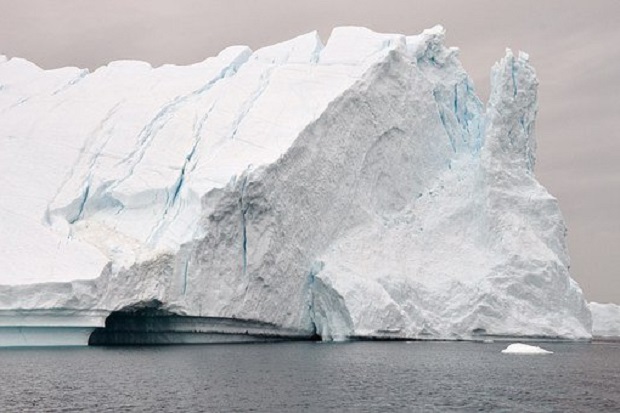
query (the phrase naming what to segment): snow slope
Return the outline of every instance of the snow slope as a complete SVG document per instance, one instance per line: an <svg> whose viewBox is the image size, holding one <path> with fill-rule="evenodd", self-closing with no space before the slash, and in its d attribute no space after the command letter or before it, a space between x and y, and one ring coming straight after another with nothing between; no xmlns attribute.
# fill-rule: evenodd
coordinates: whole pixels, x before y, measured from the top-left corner
<svg viewBox="0 0 620 413"><path fill-rule="evenodd" d="M537 79L525 53L515 57L510 51L492 70L492 94L486 109L475 95L473 85L457 59L458 49L443 46L444 30L439 26L415 36L376 33L363 28L336 28L324 47L315 32L253 52L248 47L229 47L215 57L190 66L166 65L155 69L143 62L114 62L91 73L74 68L45 71L22 59L0 59L0 179L4 188L0 203L0 326L50 326L99 327L110 312L145 305L181 315L255 321L302 336L317 333L327 340L355 337L414 338L466 338L483 335L590 337L590 314L578 285L569 276L564 223L556 201L534 178Z"/></svg>
<svg viewBox="0 0 620 413"><path fill-rule="evenodd" d="M590 302L589 305L592 315L592 334L597 337L616 338L620 338L620 305L610 303L604 304L594 302Z"/></svg>

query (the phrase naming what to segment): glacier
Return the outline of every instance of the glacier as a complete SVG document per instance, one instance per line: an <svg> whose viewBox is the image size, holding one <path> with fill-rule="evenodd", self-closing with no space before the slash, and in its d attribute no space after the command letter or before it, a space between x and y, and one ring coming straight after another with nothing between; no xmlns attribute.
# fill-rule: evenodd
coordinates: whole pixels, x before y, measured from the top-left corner
<svg viewBox="0 0 620 413"><path fill-rule="evenodd" d="M537 337L590 339L592 317L579 285L570 277L565 225L557 202L535 178L535 125L538 80L526 54L509 51L491 70L491 98L484 106L458 59L458 48L444 46L445 29L437 26L418 35L382 34L360 27L336 27L324 46L315 31L256 51L244 46L230 47L205 61L187 66L165 65L155 68L142 61L115 61L92 72L72 67L46 71L23 59L0 57L0 177L3 189L0 205L0 345L37 345L154 342L216 342L319 338L325 340L368 339L474 339L482 337Z"/></svg>

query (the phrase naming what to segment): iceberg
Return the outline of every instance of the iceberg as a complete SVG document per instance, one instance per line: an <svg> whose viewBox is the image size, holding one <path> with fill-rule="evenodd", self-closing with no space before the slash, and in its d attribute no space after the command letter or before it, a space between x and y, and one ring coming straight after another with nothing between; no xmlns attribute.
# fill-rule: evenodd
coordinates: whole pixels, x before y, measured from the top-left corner
<svg viewBox="0 0 620 413"><path fill-rule="evenodd" d="M139 61L113 62L92 72L72 67L45 71L22 58L0 59L0 230L0 346L64 341L68 344L247 341L281 339L477 339L497 336L591 338L590 312L577 283L570 277L565 225L557 202L534 177L536 141L534 135L538 80L526 54L508 51L491 71L492 92L486 107L476 96L473 83L458 60L458 49L444 46L445 31L439 25L418 35L382 34L358 27L335 28L325 46L315 32L255 51L243 46L229 47L216 56L189 66L164 65L156 68Z"/></svg>
<svg viewBox="0 0 620 413"><path fill-rule="evenodd" d="M589 307L591 311L593 324L592 325L592 333L594 337L603 338L620 338L620 305L609 303L604 304L595 302L590 302Z"/></svg>
<svg viewBox="0 0 620 413"><path fill-rule="evenodd" d="M541 347L519 343L513 343L515 344L510 344L507 348L501 351L504 354L511 354L530 355L534 355L553 354L553 352L541 348Z"/></svg>

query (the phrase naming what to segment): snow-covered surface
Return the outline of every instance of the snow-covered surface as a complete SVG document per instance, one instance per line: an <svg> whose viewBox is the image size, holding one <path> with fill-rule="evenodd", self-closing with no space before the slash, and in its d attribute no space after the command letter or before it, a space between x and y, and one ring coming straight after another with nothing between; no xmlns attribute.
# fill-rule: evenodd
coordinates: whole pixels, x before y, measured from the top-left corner
<svg viewBox="0 0 620 413"><path fill-rule="evenodd" d="M519 343L510 344L506 349L500 351L505 354L518 354L531 355L552 354L553 352L541 348L541 347Z"/></svg>
<svg viewBox="0 0 620 413"><path fill-rule="evenodd" d="M620 305L611 303L601 304L603 303L590 302L589 307L592 314L592 335L597 337L616 338L620 338Z"/></svg>
<svg viewBox="0 0 620 413"><path fill-rule="evenodd" d="M91 73L76 67L45 71L22 59L0 60L0 248L0 312L61 311L109 313L138 303L162 302L162 309L185 315L255 320L332 339L360 336L411 338L463 338L496 335L589 338L590 314L579 287L569 276L564 223L556 200L534 178L537 79L526 55L509 52L492 68L492 95L485 110L457 57L459 50L443 46L444 30L439 26L415 36L376 33L364 28L346 27L335 29L325 47L314 32L253 52L245 46L228 47L217 56L193 65L152 67L145 62L114 62Z"/></svg>

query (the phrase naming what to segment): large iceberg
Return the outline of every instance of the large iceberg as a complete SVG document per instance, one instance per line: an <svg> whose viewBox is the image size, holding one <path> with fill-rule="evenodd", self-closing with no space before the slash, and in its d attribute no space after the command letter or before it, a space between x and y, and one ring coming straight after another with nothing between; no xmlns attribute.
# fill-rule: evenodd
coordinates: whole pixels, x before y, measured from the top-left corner
<svg viewBox="0 0 620 413"><path fill-rule="evenodd" d="M483 336L590 337L590 313L578 285L569 276L565 226L557 202L535 179L534 121L537 109L537 79L526 54L510 52L491 69L492 93L485 108L457 57L458 49L444 46L444 30L439 26L417 35L379 34L363 28L335 28L325 47L315 32L255 51L240 46L227 48L217 56L189 66L166 65L156 68L138 61L113 62L92 72L75 68L43 70L24 59L0 57L0 228L0 345L117 342L196 342L299 338L469 339Z"/></svg>

